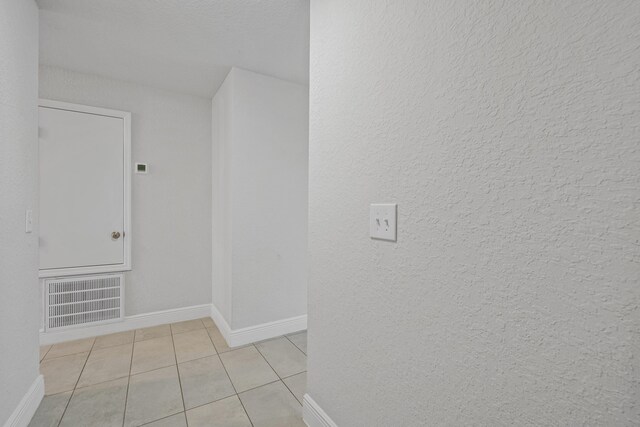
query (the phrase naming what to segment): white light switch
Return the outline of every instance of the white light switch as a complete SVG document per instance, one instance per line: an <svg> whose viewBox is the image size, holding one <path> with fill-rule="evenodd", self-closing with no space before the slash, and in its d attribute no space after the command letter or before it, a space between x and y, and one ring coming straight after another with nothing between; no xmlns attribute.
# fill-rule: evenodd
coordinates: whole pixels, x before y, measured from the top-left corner
<svg viewBox="0 0 640 427"><path fill-rule="evenodd" d="M27 233L31 233L33 228L33 214L32 210L26 210L25 215L25 232Z"/></svg>
<svg viewBox="0 0 640 427"><path fill-rule="evenodd" d="M397 204L370 204L370 237L376 239L396 241Z"/></svg>

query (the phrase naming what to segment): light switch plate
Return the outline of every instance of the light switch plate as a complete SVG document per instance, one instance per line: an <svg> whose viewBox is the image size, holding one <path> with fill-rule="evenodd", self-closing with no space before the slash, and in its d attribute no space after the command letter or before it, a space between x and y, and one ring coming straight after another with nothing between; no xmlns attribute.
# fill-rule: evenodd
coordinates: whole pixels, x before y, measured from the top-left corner
<svg viewBox="0 0 640 427"><path fill-rule="evenodd" d="M370 204L370 237L376 239L392 241L396 241L397 219L397 204Z"/></svg>

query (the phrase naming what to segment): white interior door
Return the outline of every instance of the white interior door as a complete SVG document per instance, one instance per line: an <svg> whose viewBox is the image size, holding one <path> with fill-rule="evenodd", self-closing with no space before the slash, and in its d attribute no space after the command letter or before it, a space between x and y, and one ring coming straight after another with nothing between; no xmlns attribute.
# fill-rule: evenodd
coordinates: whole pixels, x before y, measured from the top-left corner
<svg viewBox="0 0 640 427"><path fill-rule="evenodd" d="M40 269L53 275L122 270L127 269L128 253L125 241L128 237L126 231L128 219L127 184L126 180L128 140L125 136L128 129L128 118L116 116L41 105L39 109L40 159ZM100 111L87 107L92 111Z"/></svg>

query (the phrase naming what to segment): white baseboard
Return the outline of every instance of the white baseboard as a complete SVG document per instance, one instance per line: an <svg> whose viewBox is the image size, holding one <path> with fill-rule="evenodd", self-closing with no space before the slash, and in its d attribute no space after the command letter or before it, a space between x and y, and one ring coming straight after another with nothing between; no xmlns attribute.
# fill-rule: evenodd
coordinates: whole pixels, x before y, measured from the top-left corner
<svg viewBox="0 0 640 427"><path fill-rule="evenodd" d="M216 304L211 304L211 312L210 316L220 331L229 346L230 341L230 337L231 329L224 317L215 305Z"/></svg>
<svg viewBox="0 0 640 427"><path fill-rule="evenodd" d="M166 310L130 316L126 316L122 322L118 322L100 325L88 326L49 332L40 331L40 345L47 345L67 341L109 334L154 326L163 324L196 319L211 316L211 304L200 305Z"/></svg>
<svg viewBox="0 0 640 427"><path fill-rule="evenodd" d="M298 316L248 327L232 330L224 318L215 305L211 305L211 317L230 347L236 347L300 331L307 329L307 315Z"/></svg>
<svg viewBox="0 0 640 427"><path fill-rule="evenodd" d="M44 396L44 383L43 376L39 375L32 384L4 425L4 427L27 427L40 404Z"/></svg>
<svg viewBox="0 0 640 427"><path fill-rule="evenodd" d="M235 347L307 329L307 315L298 316L239 329L233 331L215 306L211 304L200 305L173 309L130 316L126 316L123 321L99 325L80 327L48 332L40 331L40 344L45 345L126 331L210 316L216 324L230 347Z"/></svg>
<svg viewBox="0 0 640 427"><path fill-rule="evenodd" d="M337 427L337 425L326 413L308 394L305 394L303 400L303 421L310 427Z"/></svg>
<svg viewBox="0 0 640 427"><path fill-rule="evenodd" d="M228 342L230 347L235 347L284 335L307 329L307 315L299 316L275 321L230 331Z"/></svg>

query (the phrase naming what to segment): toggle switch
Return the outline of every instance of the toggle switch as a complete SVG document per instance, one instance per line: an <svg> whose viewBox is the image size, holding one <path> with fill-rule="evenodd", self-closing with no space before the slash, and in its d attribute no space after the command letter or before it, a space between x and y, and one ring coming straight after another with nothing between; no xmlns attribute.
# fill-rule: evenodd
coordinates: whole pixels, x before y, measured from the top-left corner
<svg viewBox="0 0 640 427"><path fill-rule="evenodd" d="M397 204L370 204L370 237L375 239L392 241L396 241L397 217Z"/></svg>

